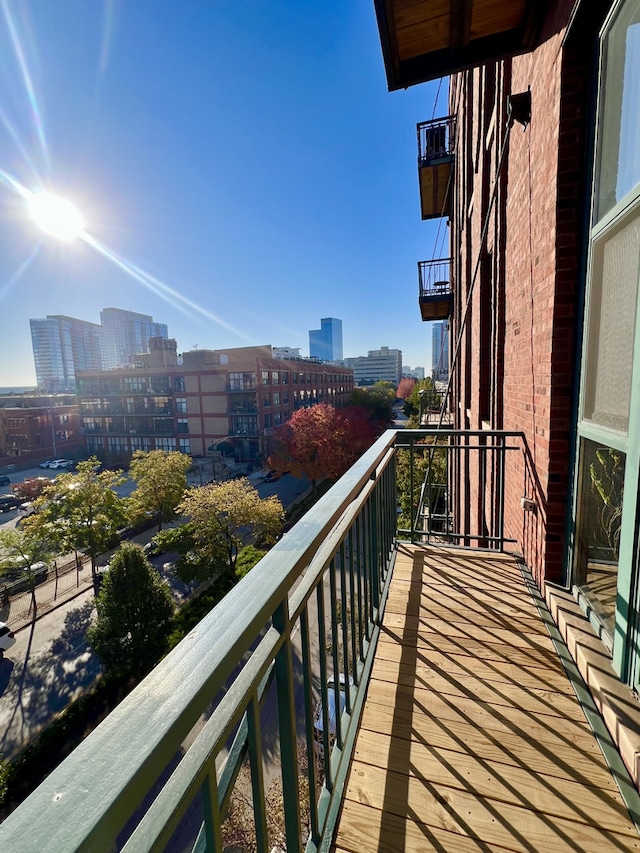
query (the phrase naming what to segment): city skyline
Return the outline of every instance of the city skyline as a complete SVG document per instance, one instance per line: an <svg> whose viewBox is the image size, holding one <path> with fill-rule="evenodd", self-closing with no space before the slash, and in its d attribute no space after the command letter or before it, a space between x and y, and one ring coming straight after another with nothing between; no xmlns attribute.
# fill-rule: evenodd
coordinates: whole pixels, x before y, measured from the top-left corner
<svg viewBox="0 0 640 853"><path fill-rule="evenodd" d="M28 2L2 5L0 35L5 61L0 72L0 246L0 296L5 307L0 326L0 386L35 385L28 319L56 314L95 318L105 303L165 318L183 350L265 344L304 348L314 318L337 315L344 321L344 354L364 353L381 340L402 348L409 363L424 364L431 341L417 310L417 261L432 254L439 227L420 220L417 180L415 123L433 115L435 93L440 92L439 112L447 113L446 86L387 94L372 4L306 3L303 7L253 3L190 7L188 14L168 1L97 5L58 0L54 6ZM49 190L72 200L84 216L88 240L61 243L37 233L17 188Z"/></svg>

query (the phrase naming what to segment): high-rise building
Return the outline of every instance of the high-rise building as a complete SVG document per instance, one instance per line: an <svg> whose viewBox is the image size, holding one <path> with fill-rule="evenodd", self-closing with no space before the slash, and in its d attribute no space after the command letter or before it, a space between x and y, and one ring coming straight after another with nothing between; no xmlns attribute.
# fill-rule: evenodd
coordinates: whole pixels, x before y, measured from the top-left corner
<svg viewBox="0 0 640 853"><path fill-rule="evenodd" d="M402 377L402 351L384 346L380 349L371 351L365 356L344 359L344 365L352 370L354 375L354 381L358 384L371 384L377 381L389 381L397 385Z"/></svg>
<svg viewBox="0 0 640 853"><path fill-rule="evenodd" d="M103 364L105 369L124 367L134 363L134 357L140 354L150 352L149 339L156 337L167 339L168 335L167 325L162 323L156 323L151 316L116 308L106 308L101 311L100 315L103 333Z"/></svg>
<svg viewBox="0 0 640 853"><path fill-rule="evenodd" d="M449 373L449 331L448 322L435 322L432 327L432 376L435 381L447 381Z"/></svg>
<svg viewBox="0 0 640 853"><path fill-rule="evenodd" d="M51 393L74 392L76 372L80 370L99 370L103 368L102 351L102 328L97 324L61 315L50 315L45 318L29 319L37 384L40 389Z"/></svg>
<svg viewBox="0 0 640 853"><path fill-rule="evenodd" d="M322 361L332 361L330 362L342 361L343 355L342 320L334 318L323 318L321 321L321 328L318 330L309 330L309 349L311 357L320 359Z"/></svg>

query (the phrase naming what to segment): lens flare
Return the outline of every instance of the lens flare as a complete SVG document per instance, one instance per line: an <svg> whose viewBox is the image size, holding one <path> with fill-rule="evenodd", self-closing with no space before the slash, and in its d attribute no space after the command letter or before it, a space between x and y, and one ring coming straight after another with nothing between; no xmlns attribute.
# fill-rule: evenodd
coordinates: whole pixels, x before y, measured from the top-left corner
<svg viewBox="0 0 640 853"><path fill-rule="evenodd" d="M28 204L30 213L37 226L47 234L63 241L70 241L80 236L84 230L84 220L77 208L68 200L47 192L42 192L33 195Z"/></svg>

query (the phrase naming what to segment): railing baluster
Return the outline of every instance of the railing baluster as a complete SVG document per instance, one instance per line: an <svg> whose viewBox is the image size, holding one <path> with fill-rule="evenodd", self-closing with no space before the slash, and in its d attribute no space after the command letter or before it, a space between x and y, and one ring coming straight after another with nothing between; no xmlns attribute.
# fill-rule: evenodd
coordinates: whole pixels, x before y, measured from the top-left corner
<svg viewBox="0 0 640 853"><path fill-rule="evenodd" d="M348 532L348 558L347 562L349 577L349 593L351 605L350 617L351 645L350 651L351 655L351 668L355 685L359 683L357 660L357 630L356 619L359 608L359 596L356 596L354 545L353 536L353 527Z"/></svg>
<svg viewBox="0 0 640 853"><path fill-rule="evenodd" d="M275 659L279 730L280 736L280 756L282 776L287 853L299 853L301 849L301 839L298 778L297 748L293 686L293 671L290 627L287 602L285 599L274 612L273 621L274 628L286 638Z"/></svg>
<svg viewBox="0 0 640 853"><path fill-rule="evenodd" d="M339 699L340 677L339 644L339 633L337 607L338 602L335 559L332 559L329 568L331 611L331 630L332 646L333 684L334 697L336 701L335 707L336 711L336 740L339 748L342 748L342 736L340 715L339 711L340 705ZM324 723L325 727L330 727L330 721L325 718ZM325 766L329 760L329 757L325 755Z"/></svg>
<svg viewBox="0 0 640 853"><path fill-rule="evenodd" d="M333 781L331 776L329 759L330 749L329 729L326 719L326 710L328 706L327 648L324 599L325 593L324 575L323 579L316 589L316 595L318 614L319 638L320 693L321 713L321 719L323 724L322 737L324 776L325 787L331 792L333 788Z"/></svg>
<svg viewBox="0 0 640 853"><path fill-rule="evenodd" d="M266 809L262 754L262 747L260 727L260 712L256 694L254 694L248 706L247 711L248 744L249 750L253 806L257 849L258 853L267 853L268 847L268 841L266 819Z"/></svg>
<svg viewBox="0 0 640 853"><path fill-rule="evenodd" d="M308 610L308 606L300 613L300 629L301 633L305 716L306 749L308 770L310 828L311 838L316 844L319 839L320 835L318 820L318 804L317 789L318 779L316 769L316 753L314 733L314 724L313 684Z"/></svg>
<svg viewBox="0 0 640 853"><path fill-rule="evenodd" d="M345 690L346 698L345 709L350 715L351 711L351 700L349 686L350 666L349 631L351 612L347 590L347 583L345 559L345 546L343 540L340 545L339 553L340 559L340 588L341 596L342 652ZM339 713L339 704L337 707Z"/></svg>
<svg viewBox="0 0 640 853"><path fill-rule="evenodd" d="M221 820L218 796L217 783L215 764L214 763L201 788L201 794L204 817L204 829L206 849L206 853L222 853L223 847L221 828Z"/></svg>

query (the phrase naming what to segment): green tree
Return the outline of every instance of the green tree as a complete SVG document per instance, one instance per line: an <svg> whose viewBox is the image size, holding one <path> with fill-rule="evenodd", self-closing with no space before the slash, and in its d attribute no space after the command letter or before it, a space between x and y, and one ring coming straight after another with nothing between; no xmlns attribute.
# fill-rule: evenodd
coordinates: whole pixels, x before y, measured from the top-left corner
<svg viewBox="0 0 640 853"><path fill-rule="evenodd" d="M262 499L246 478L189 489L178 508L179 513L188 517L189 521L182 535L190 545L185 556L184 564L188 567L190 554L196 577L201 577L204 570L210 577L219 572L231 584L236 583L236 566L239 551L247 544L258 546L272 544L281 533L285 513L280 500L274 496Z"/></svg>
<svg viewBox="0 0 640 853"><path fill-rule="evenodd" d="M36 502L39 512L28 520L34 527L50 538L56 537L61 550L84 551L90 555L94 582L96 575L96 558L117 543L117 532L126 522L125 504L115 491L116 487L125 481L121 471L98 471L99 461L95 456L78 464L76 472L58 475Z"/></svg>
<svg viewBox="0 0 640 853"><path fill-rule="evenodd" d="M423 406L423 414L430 406L440 405L440 397L436 389L432 379L428 377L416 382L410 394L405 400L403 407L403 412L408 417L420 415L421 401L420 392L424 391L422 406Z"/></svg>
<svg viewBox="0 0 640 853"><path fill-rule="evenodd" d="M140 676L149 671L167 649L167 640L173 626L173 606L168 587L146 558L140 546L125 542L114 556L96 599L97 620L87 633L88 640L103 664L106 674L125 678L129 675Z"/></svg>
<svg viewBox="0 0 640 853"><path fill-rule="evenodd" d="M133 524L151 513L157 518L159 532L162 528L162 524L176 518L176 508L182 498L187 487L186 473L193 463L188 455L175 451L154 450L147 452L136 450L133 455L129 472L137 487L128 500L127 507Z"/></svg>
<svg viewBox="0 0 640 853"><path fill-rule="evenodd" d="M31 602L30 609L35 620L37 613L37 603L35 594L36 578L35 572L36 564L40 562L47 562L51 557L55 549L53 540L44 535L33 525L28 524L32 519L27 519L24 526L21 530L7 528L0 531L0 574L19 567L28 578L31 595Z"/></svg>
<svg viewBox="0 0 640 853"><path fill-rule="evenodd" d="M362 407L368 411L370 419L379 425L379 431L387 427L393 416L393 406L396 400L396 388L391 382L379 381L368 387L364 388L360 387L354 388L349 401L351 405Z"/></svg>

